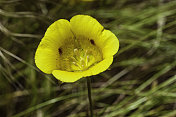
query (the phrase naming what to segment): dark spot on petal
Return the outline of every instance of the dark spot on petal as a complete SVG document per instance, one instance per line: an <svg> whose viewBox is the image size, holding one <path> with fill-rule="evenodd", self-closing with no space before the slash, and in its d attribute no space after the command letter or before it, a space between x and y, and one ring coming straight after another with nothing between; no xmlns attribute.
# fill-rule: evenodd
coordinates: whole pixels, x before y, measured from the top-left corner
<svg viewBox="0 0 176 117"><path fill-rule="evenodd" d="M96 45L95 44L94 40L91 39L90 41L92 45Z"/></svg>
<svg viewBox="0 0 176 117"><path fill-rule="evenodd" d="M61 48L59 48L58 51L60 55L63 53Z"/></svg>

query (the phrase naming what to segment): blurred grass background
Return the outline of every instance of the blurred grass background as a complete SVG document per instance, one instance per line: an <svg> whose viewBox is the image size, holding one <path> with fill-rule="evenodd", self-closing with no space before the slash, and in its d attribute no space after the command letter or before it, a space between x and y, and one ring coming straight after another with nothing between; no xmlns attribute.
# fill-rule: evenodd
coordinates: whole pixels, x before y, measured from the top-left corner
<svg viewBox="0 0 176 117"><path fill-rule="evenodd" d="M176 117L176 0L0 0L0 117L84 117L88 116L88 104L85 78L71 84L67 83L61 84L51 75L47 75L38 70L34 63L34 55L37 47L48 26L60 18L68 19L77 14L87 14L92 16L98 20L105 28L110 30L120 39L120 49L118 53L114 58L114 61L109 70L96 76L92 77L92 81L94 106L95 117Z"/></svg>

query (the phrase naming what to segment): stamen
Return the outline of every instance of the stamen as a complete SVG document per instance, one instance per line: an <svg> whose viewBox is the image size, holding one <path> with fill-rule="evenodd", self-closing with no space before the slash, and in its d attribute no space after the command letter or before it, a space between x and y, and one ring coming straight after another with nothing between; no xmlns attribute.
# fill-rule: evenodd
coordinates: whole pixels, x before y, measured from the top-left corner
<svg viewBox="0 0 176 117"><path fill-rule="evenodd" d="M74 53L78 52L78 49L76 47L74 50Z"/></svg>
<svg viewBox="0 0 176 117"><path fill-rule="evenodd" d="M62 65L61 69L63 70L74 71L80 71L89 69L92 66L98 62L102 60L102 54L98 47L96 45L94 40L92 39L82 39L85 37L79 37L81 38L73 39L75 40L68 42L70 43L65 43L63 46L58 49L59 54L61 55L60 62ZM69 66L70 68L69 70L66 66ZM64 49L64 53L63 51Z"/></svg>

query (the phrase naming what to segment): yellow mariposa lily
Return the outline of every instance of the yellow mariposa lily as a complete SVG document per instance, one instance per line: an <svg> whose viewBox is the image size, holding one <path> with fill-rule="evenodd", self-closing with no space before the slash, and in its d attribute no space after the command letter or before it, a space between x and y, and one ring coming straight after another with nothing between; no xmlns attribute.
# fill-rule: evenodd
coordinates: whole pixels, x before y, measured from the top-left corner
<svg viewBox="0 0 176 117"><path fill-rule="evenodd" d="M49 26L36 51L35 57L35 61L36 65L39 69L45 73L49 74L53 74L57 79L63 82L74 82L80 79L80 78L95 75L100 73L106 70L112 64L113 60L113 55L116 54L119 48L119 42L116 36L109 30L105 30L103 26L95 19L90 16L86 15L77 15L72 17L70 21L63 19L58 20Z"/></svg>

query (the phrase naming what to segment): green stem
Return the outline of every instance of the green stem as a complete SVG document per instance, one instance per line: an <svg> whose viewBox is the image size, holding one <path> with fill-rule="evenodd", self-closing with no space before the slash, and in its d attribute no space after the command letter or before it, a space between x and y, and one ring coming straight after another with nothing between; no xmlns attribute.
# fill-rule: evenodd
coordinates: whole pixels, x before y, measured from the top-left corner
<svg viewBox="0 0 176 117"><path fill-rule="evenodd" d="M88 76L87 80L87 84L88 92L89 106L90 112L90 117L93 117L93 107L92 103L91 90L91 80Z"/></svg>

